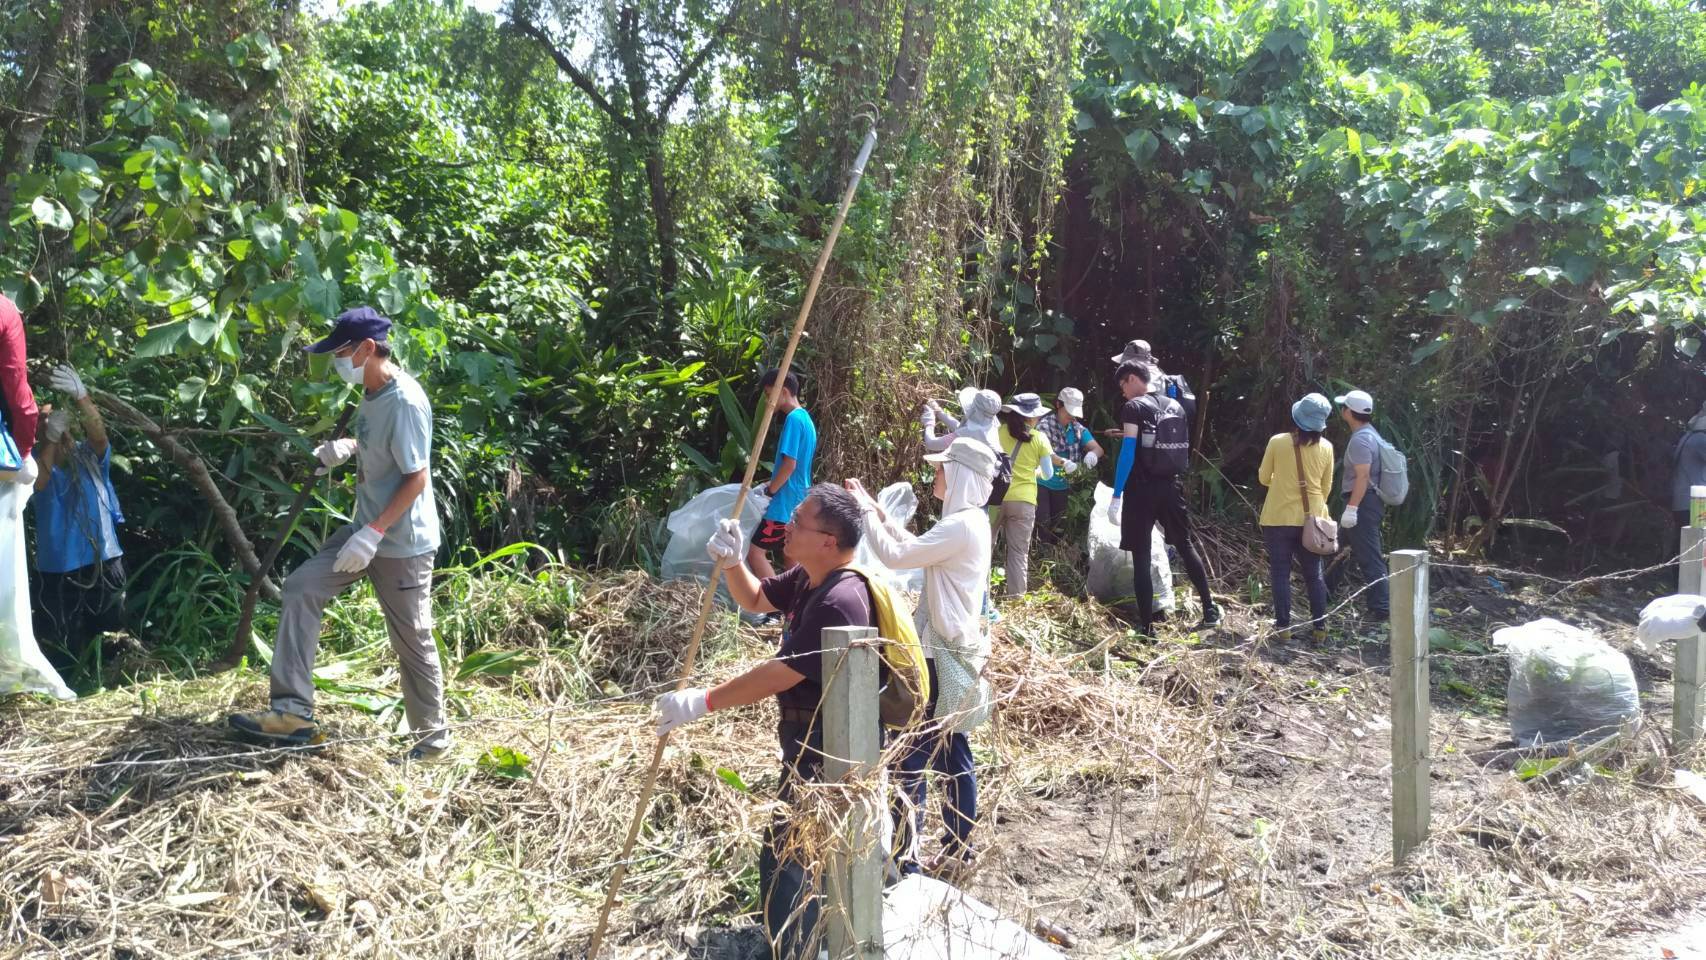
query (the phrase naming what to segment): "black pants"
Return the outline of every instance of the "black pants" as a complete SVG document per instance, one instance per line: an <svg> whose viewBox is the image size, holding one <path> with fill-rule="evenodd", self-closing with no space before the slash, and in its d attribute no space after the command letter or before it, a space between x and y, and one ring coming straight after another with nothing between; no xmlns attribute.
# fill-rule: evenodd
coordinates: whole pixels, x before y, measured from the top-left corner
<svg viewBox="0 0 1706 960"><path fill-rule="evenodd" d="M99 632L124 630L127 576L121 556L65 573L40 573L35 599L33 623L37 637L44 642L44 652L57 669L68 669L83 658L91 641Z"/></svg>
<svg viewBox="0 0 1706 960"><path fill-rule="evenodd" d="M819 908L817 878L802 864L786 856L790 811L777 814L765 830L759 864L761 908L767 937L775 960L816 960ZM792 803L800 783L821 778L822 744L821 719L814 725L785 717L777 724L782 753L782 766L779 798L785 803Z"/></svg>
<svg viewBox="0 0 1706 960"><path fill-rule="evenodd" d="M1044 542L1052 544L1061 542L1070 489L1055 490L1039 483L1037 490L1036 532Z"/></svg>
<svg viewBox="0 0 1706 960"><path fill-rule="evenodd" d="M1205 617L1214 607L1205 568L1190 536L1189 514L1182 492L1175 479L1153 480L1134 478L1123 496L1121 548L1132 551L1134 562L1134 592L1141 630L1148 634L1153 628L1154 590L1151 572L1151 530L1159 522L1166 543L1175 548L1187 575L1197 592Z"/></svg>

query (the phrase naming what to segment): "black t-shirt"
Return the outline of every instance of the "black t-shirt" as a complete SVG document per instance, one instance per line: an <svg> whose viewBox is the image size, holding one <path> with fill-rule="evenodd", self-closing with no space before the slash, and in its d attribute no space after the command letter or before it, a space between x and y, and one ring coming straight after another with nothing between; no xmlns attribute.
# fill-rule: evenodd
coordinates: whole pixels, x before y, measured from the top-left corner
<svg viewBox="0 0 1706 960"><path fill-rule="evenodd" d="M1121 410L1121 426L1134 425L1138 426L1138 435L1136 439L1138 455L1134 457L1132 468L1133 476L1148 478L1147 472L1144 468L1141 454L1142 448L1142 437L1145 432L1153 434L1156 428L1156 401L1152 393L1125 401Z"/></svg>
<svg viewBox="0 0 1706 960"><path fill-rule="evenodd" d="M861 577L851 572L832 572L827 577L835 579L829 588L820 592L811 586L805 568L796 566L781 574L761 581L760 588L764 596L785 617L783 639L777 658L805 678L801 682L777 695L780 706L808 710L817 709L822 697L821 671L822 631L825 627L847 626L875 626L876 622L867 586Z"/></svg>

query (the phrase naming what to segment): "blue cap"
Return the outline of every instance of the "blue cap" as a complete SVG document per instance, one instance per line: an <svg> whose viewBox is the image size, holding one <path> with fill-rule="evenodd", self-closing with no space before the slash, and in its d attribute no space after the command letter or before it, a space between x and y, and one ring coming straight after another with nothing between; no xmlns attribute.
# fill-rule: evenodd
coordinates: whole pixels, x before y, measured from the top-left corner
<svg viewBox="0 0 1706 960"><path fill-rule="evenodd" d="M328 353L367 339L384 342L391 326L391 321L370 307L363 306L346 310L337 317L333 330L323 340L303 348L307 353Z"/></svg>
<svg viewBox="0 0 1706 960"><path fill-rule="evenodd" d="M1325 429L1326 421L1332 406L1326 397L1318 393L1309 393L1292 405L1291 412L1293 421L1303 431L1321 431Z"/></svg>

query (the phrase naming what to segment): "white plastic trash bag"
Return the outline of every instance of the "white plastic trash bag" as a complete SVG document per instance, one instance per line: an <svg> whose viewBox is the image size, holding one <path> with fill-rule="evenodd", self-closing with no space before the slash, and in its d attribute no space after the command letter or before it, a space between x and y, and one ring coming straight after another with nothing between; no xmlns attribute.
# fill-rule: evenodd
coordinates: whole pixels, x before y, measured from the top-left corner
<svg viewBox="0 0 1706 960"><path fill-rule="evenodd" d="M1621 722L1639 714L1638 691L1629 659L1593 633L1553 619L1547 618L1495 631L1493 645L1504 648L1511 672L1507 688L1507 713L1513 737L1519 746L1552 744L1595 735L1608 737Z"/></svg>
<svg viewBox="0 0 1706 960"><path fill-rule="evenodd" d="M1647 654L1656 654L1663 642L1693 638L1701 632L1700 620L1706 613L1706 596L1680 594L1656 598L1640 612L1636 647Z"/></svg>
<svg viewBox="0 0 1706 960"><path fill-rule="evenodd" d="M65 684L41 652L33 633L22 511L32 491L31 485L0 480L0 695L23 693L44 693L62 700L74 699L75 695Z"/></svg>
<svg viewBox="0 0 1706 960"><path fill-rule="evenodd" d="M1120 549L1120 529L1107 516L1108 505L1112 497L1112 487L1099 483L1094 492L1094 504L1091 512L1087 543L1089 560L1086 583L1089 594L1102 601L1112 601L1132 595L1134 584L1134 560L1132 552ZM1175 609L1171 571L1164 538L1157 525L1151 529L1150 563L1155 609L1171 612Z"/></svg>
<svg viewBox="0 0 1706 960"><path fill-rule="evenodd" d="M718 521L729 517L740 489L740 484L726 484L702 491L668 516L667 525L670 535L660 566L660 574L663 580L690 578L708 580L712 571L712 563L705 546L716 529ZM750 496L744 505L741 517L742 542L749 543L758 526L762 514Z"/></svg>
<svg viewBox="0 0 1706 960"><path fill-rule="evenodd" d="M919 568L897 571L887 568L877 557L865 539L862 538L855 552L855 565L880 575L894 589L920 594L923 586L923 570ZM907 527L916 512L919 501L910 483L900 481L883 488L877 495L877 499L885 514L899 526Z"/></svg>

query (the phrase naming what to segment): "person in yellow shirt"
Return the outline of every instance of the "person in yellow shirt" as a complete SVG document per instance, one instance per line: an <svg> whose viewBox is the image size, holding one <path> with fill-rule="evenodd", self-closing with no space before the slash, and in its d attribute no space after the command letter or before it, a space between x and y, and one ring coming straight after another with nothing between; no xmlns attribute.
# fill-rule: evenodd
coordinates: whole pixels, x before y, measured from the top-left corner
<svg viewBox="0 0 1706 960"><path fill-rule="evenodd" d="M1291 407L1293 429L1270 437L1259 470L1259 481L1268 488L1260 519L1269 562L1275 626L1285 635L1289 633L1291 621L1291 568L1294 557L1302 569L1311 611L1311 638L1319 643L1326 639L1327 592L1323 571L1323 557L1305 549L1301 537L1306 516L1329 517L1326 498L1331 487L1334 468L1334 449L1321 438L1332 406L1325 396L1311 392ZM1300 457L1307 498L1299 491L1298 466Z"/></svg>
<svg viewBox="0 0 1706 960"><path fill-rule="evenodd" d="M1008 455L1012 462L1012 478L995 519L996 531L1006 543L1005 597L1021 596L1028 591L1028 557L1036 519L1038 478L1049 479L1054 475L1053 452L1048 440L1036 427L1039 419L1048 412L1035 392L1014 395L999 413L998 452Z"/></svg>

